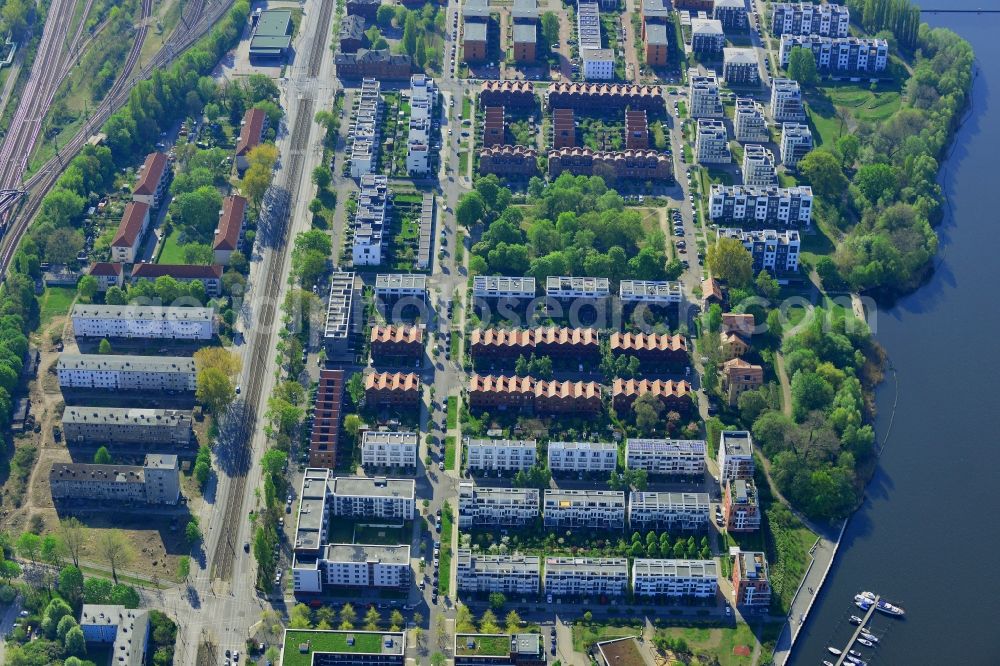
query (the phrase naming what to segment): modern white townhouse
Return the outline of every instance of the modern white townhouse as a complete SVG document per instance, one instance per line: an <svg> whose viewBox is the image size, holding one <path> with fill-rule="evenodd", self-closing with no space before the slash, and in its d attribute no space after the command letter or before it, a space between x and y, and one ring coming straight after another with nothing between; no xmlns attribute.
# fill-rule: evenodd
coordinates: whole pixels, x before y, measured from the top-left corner
<svg viewBox="0 0 1000 666"><path fill-rule="evenodd" d="M186 445L192 441L192 412L185 410L104 407L79 406L66 406L62 416L62 426L67 442L78 443L87 442L105 444L142 443L174 445Z"/></svg>
<svg viewBox="0 0 1000 666"><path fill-rule="evenodd" d="M754 187L762 187L777 186L778 182L774 158L770 150L760 144L745 144L742 165L743 185Z"/></svg>
<svg viewBox="0 0 1000 666"><path fill-rule="evenodd" d="M545 593L554 597L586 597L599 596L618 597L625 594L628 584L628 566L626 558L595 558L547 557L545 561L544 574L544 585Z"/></svg>
<svg viewBox="0 0 1000 666"><path fill-rule="evenodd" d="M800 160L813 149L813 138L809 126L801 123L783 123L780 141L780 155L782 164L788 168L795 168Z"/></svg>
<svg viewBox="0 0 1000 666"><path fill-rule="evenodd" d="M53 500L66 499L77 501L82 500L99 500L112 503L109 507L129 503L164 504L177 504L181 496L178 459L176 455L162 454L148 454L141 466L69 463L55 463L50 470L49 481Z"/></svg>
<svg viewBox="0 0 1000 666"><path fill-rule="evenodd" d="M793 229L777 230L772 229L756 230L747 230L731 228L720 228L717 233L718 238L728 237L739 240L750 253L753 258L753 270L756 275L762 270L767 270L773 274L778 273L796 272L798 268L801 242L799 232Z"/></svg>
<svg viewBox="0 0 1000 666"><path fill-rule="evenodd" d="M379 80L372 78L363 79L358 99L358 104L350 132L350 173L353 178L359 178L364 175L375 173L382 143L380 133L383 105Z"/></svg>
<svg viewBox="0 0 1000 666"><path fill-rule="evenodd" d="M387 176L367 173L360 176L360 189L354 219L354 237L352 243L352 261L354 266L378 265L382 262L384 234L389 223L390 198Z"/></svg>
<svg viewBox="0 0 1000 666"><path fill-rule="evenodd" d="M574 472L597 473L614 471L617 467L618 455L618 448L615 442L551 442L548 444L547 457L548 466L551 472Z"/></svg>
<svg viewBox="0 0 1000 666"><path fill-rule="evenodd" d="M398 467L413 468L417 467L418 449L418 434L411 431L366 431L362 437L362 465L366 467Z"/></svg>
<svg viewBox="0 0 1000 666"><path fill-rule="evenodd" d="M719 184L713 184L710 189L710 218L717 224L734 224L740 226L759 226L810 227L813 198L811 186L799 186L788 188L769 187L727 186Z"/></svg>
<svg viewBox="0 0 1000 666"><path fill-rule="evenodd" d="M330 290L328 298L326 319L324 333L324 347L328 355L334 357L343 355L348 353L350 345L354 293L355 272L334 271L330 277Z"/></svg>
<svg viewBox="0 0 1000 666"><path fill-rule="evenodd" d="M652 475L672 475L699 476L704 475L706 443L702 440L657 439L629 438L626 443L625 456L627 469L643 469Z"/></svg>
<svg viewBox="0 0 1000 666"><path fill-rule="evenodd" d="M538 594L540 590L541 575L540 557L532 555L484 555L460 548L457 553L457 587L460 592L479 593L488 593L499 592L507 594Z"/></svg>
<svg viewBox="0 0 1000 666"><path fill-rule="evenodd" d="M60 389L134 390L178 392L183 391L194 391L196 387L196 373L194 360L190 357L81 354L61 353L56 366Z"/></svg>
<svg viewBox="0 0 1000 666"><path fill-rule="evenodd" d="M675 492L632 491L629 498L629 525L631 529L645 532L649 529L691 531L706 529L709 523L710 498L707 493Z"/></svg>
<svg viewBox="0 0 1000 666"><path fill-rule="evenodd" d="M421 176L428 174L431 167L431 138L433 122L433 114L436 108L438 96L438 90L433 80L422 74L414 74L410 81L410 109L409 130L407 142L407 172L412 175Z"/></svg>
<svg viewBox="0 0 1000 666"><path fill-rule="evenodd" d="M683 297L683 283L678 281L654 281L632 280L620 280L619 298L624 303L645 303L653 305L664 306L681 302Z"/></svg>
<svg viewBox="0 0 1000 666"><path fill-rule="evenodd" d="M763 107L760 103L750 98L737 98L733 122L736 141L743 143L766 143L771 139L768 130Z"/></svg>
<svg viewBox="0 0 1000 666"><path fill-rule="evenodd" d="M415 511L415 481L411 479L389 479L382 477L335 477L329 483L328 498L332 503L333 515L343 517L394 520L413 520Z"/></svg>
<svg viewBox="0 0 1000 666"><path fill-rule="evenodd" d="M74 335L78 337L154 339L163 340L211 340L216 333L216 322L213 309L200 307L169 307L155 306L75 304L71 314Z"/></svg>
<svg viewBox="0 0 1000 666"><path fill-rule="evenodd" d="M375 296L382 300L390 300L402 298L425 299L427 292L427 285L426 276L421 274L387 273L381 273L376 276L375 287Z"/></svg>
<svg viewBox="0 0 1000 666"><path fill-rule="evenodd" d="M474 278L473 287L473 294L474 298L491 299L511 299L518 300L525 299L529 300L536 297L536 282L534 277L487 276L479 275Z"/></svg>
<svg viewBox="0 0 1000 666"><path fill-rule="evenodd" d="M840 37L834 38L817 35L794 35L786 34L781 36L779 59L782 68L787 68L793 48L804 48L812 51L819 72L859 74L864 73L872 74L885 71L888 64L888 43L882 39L850 37Z"/></svg>
<svg viewBox="0 0 1000 666"><path fill-rule="evenodd" d="M836 37L845 37L849 36L850 12L847 6L828 3L822 4L814 4L810 2L782 2L771 4L771 25L772 33L777 36L788 34L811 35L820 35Z"/></svg>
<svg viewBox="0 0 1000 666"><path fill-rule="evenodd" d="M720 436L720 444L718 452L718 467L720 471L720 483L725 484L725 480L752 479L755 469L753 458L753 446L751 434L747 431L736 431L728 430L722 432Z"/></svg>
<svg viewBox="0 0 1000 666"><path fill-rule="evenodd" d="M546 295L551 298L558 298L565 299L578 298L599 299L608 297L610 293L610 282L608 278L590 277L549 276L546 282Z"/></svg>
<svg viewBox="0 0 1000 666"><path fill-rule="evenodd" d="M459 526L463 528L478 526L493 526L497 525L520 526L531 524L538 518L540 509L540 491L535 488L500 488L477 486L470 482L460 482L459 487L458 507L459 513Z"/></svg>
<svg viewBox="0 0 1000 666"><path fill-rule="evenodd" d="M706 599L714 597L718 590L718 564L713 560L659 559L648 559L638 558L632 561L631 583L633 592L637 597L664 597L677 598L686 597Z"/></svg>
<svg viewBox="0 0 1000 666"><path fill-rule="evenodd" d="M545 527L588 527L600 529L624 529L626 505L624 491L598 490L584 490L568 489L566 490L544 490L543 518Z"/></svg>
<svg viewBox="0 0 1000 666"><path fill-rule="evenodd" d="M802 101L801 90L797 81L789 79L775 78L772 82L772 93L770 103L770 112L773 120L777 122L796 121L805 121L805 113Z"/></svg>
<svg viewBox="0 0 1000 666"><path fill-rule="evenodd" d="M478 439L465 438L464 449L466 453L466 466L470 471L483 472L514 472L522 470L527 470L534 466L537 458L537 440Z"/></svg>
<svg viewBox="0 0 1000 666"><path fill-rule="evenodd" d="M724 115L724 108L721 100L719 82L715 72L710 70L705 74L701 74L695 69L688 69L688 94L689 114L692 119L709 118L723 119Z"/></svg>
<svg viewBox="0 0 1000 666"><path fill-rule="evenodd" d="M728 131L724 122L717 119L702 118L697 121L695 148L695 160L700 164L729 164L732 160L732 155L729 146L729 140Z"/></svg>

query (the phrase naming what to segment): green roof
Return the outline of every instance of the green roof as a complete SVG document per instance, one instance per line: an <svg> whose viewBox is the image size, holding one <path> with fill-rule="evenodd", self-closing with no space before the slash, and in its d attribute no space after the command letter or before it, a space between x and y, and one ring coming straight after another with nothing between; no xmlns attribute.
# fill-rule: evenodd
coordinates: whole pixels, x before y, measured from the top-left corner
<svg viewBox="0 0 1000 666"><path fill-rule="evenodd" d="M508 656L510 652L511 639L509 635L477 634L457 634L456 639L456 654L460 655L481 656ZM473 641L473 647L469 647L469 641Z"/></svg>
<svg viewBox="0 0 1000 666"><path fill-rule="evenodd" d="M256 35L267 36L283 36L290 33L291 23L291 10L268 10L261 13L257 24Z"/></svg>
<svg viewBox="0 0 1000 666"><path fill-rule="evenodd" d="M282 666L311 666L314 653L356 653L379 654L400 654L403 646L402 635L385 632L298 630L287 630L285 636ZM383 640L387 637L393 638L393 647L384 648ZM309 650L304 653L300 651L300 645L309 643ZM348 636L354 636L353 645L349 645L347 641Z"/></svg>
<svg viewBox="0 0 1000 666"><path fill-rule="evenodd" d="M290 36L280 36L258 35L252 38L250 45L251 52L263 49L271 49L278 50L286 48L290 45Z"/></svg>

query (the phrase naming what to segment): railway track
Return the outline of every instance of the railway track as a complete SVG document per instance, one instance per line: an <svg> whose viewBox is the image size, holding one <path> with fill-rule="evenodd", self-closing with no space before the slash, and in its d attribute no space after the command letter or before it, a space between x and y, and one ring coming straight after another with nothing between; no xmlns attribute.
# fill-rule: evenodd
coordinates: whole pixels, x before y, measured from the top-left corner
<svg viewBox="0 0 1000 666"><path fill-rule="evenodd" d="M231 478L229 494L226 499L223 527L212 556L212 577L224 580L230 580L237 547L236 539L238 527L242 519L248 472L252 462L252 440L263 383L268 367L268 356L272 351L272 331L279 292L284 279L288 228L287 215L282 218L283 226L275 235L280 239L269 255L268 264L262 272L266 280L263 286L262 306L254 325L251 339L249 388L246 392L245 408L235 441L237 456L234 466L236 472ZM292 193L288 214L293 213L305 155L309 147L309 136L314 114L314 99L304 97L299 102L292 131L286 171L281 176L286 189ZM311 78L319 75L335 0L323 0L320 6L316 30L307 61L307 73Z"/></svg>
<svg viewBox="0 0 1000 666"><path fill-rule="evenodd" d="M182 14L182 18L171 37L139 72L134 73L148 29L147 20L143 21L121 73L101 103L94 111L83 128L63 146L61 153L47 162L25 183L24 188L28 194L20 210L14 214L9 228L0 241L0 277L4 276L19 242L41 205L41 201L56 180L65 161L71 159L85 144L93 132L107 120L111 114L126 103L132 86L127 84L147 77L156 68L165 66L203 35L230 7L228 0L216 0L207 4L204 0L189 0ZM152 0L143 0L143 14L148 18L152 10Z"/></svg>

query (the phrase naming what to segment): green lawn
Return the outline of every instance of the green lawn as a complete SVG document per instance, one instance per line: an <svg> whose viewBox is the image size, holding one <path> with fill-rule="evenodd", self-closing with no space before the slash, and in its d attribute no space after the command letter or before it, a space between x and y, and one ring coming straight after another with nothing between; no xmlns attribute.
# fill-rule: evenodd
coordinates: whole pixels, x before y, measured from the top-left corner
<svg viewBox="0 0 1000 666"><path fill-rule="evenodd" d="M735 627L725 626L683 627L670 627L656 630L658 635L674 638L682 638L695 653L709 653L716 658L719 666L740 666L753 664L752 655L754 646L758 642L766 643L775 640L780 630L780 624L774 624L753 628L744 623L737 623ZM750 654L745 656L742 654L748 647Z"/></svg>
<svg viewBox="0 0 1000 666"><path fill-rule="evenodd" d="M453 523L452 510L449 504L446 502L442 512L441 523L441 543L439 563L440 571L438 586L439 593L446 595L450 592L450 575L452 555L452 543Z"/></svg>
<svg viewBox="0 0 1000 666"><path fill-rule="evenodd" d="M449 430L457 427L458 421L458 396L449 396L447 400L447 427Z"/></svg>
<svg viewBox="0 0 1000 666"><path fill-rule="evenodd" d="M682 100L678 100L678 118L682 119L687 116L686 107L686 103Z"/></svg>
<svg viewBox="0 0 1000 666"><path fill-rule="evenodd" d="M40 312L40 328L44 328L53 318L67 314L76 295L76 289L69 287L47 287L43 293L39 300Z"/></svg>
<svg viewBox="0 0 1000 666"><path fill-rule="evenodd" d="M586 654L591 646L595 643L622 637L641 635L643 627L638 623L634 626L611 626L594 623L588 625L578 622L572 626L573 646L575 651Z"/></svg>
<svg viewBox="0 0 1000 666"><path fill-rule="evenodd" d="M404 543L404 536L405 532L404 528L394 527L357 526L354 532L354 542L360 544L382 545L399 544Z"/></svg>
<svg viewBox="0 0 1000 666"><path fill-rule="evenodd" d="M468 161L469 155L467 151L462 151L458 153L459 161L459 171L460 175L466 175L468 170Z"/></svg>
<svg viewBox="0 0 1000 666"><path fill-rule="evenodd" d="M445 439L445 456L444 461L446 469L456 469L456 438L453 436L447 436Z"/></svg>
<svg viewBox="0 0 1000 666"><path fill-rule="evenodd" d="M312 666L314 652L337 652L382 654L382 632L373 632L353 631L349 632L329 631L303 631L288 631L285 636L285 644L283 654L283 666ZM309 648L305 653L301 652L299 645L309 643ZM348 645L347 638L348 634L354 637L353 645Z"/></svg>
<svg viewBox="0 0 1000 666"><path fill-rule="evenodd" d="M472 103L470 98L466 96L463 96L462 101L462 116L463 120L471 120L472 116Z"/></svg>
<svg viewBox="0 0 1000 666"><path fill-rule="evenodd" d="M458 634L456 637L457 655L508 656L510 650L510 639L508 635ZM473 647L469 649L468 644L471 639Z"/></svg>
<svg viewBox="0 0 1000 666"><path fill-rule="evenodd" d="M186 263L184 256L184 247L179 242L181 232L179 227L175 226L170 233L164 240L161 246L161 250L156 263L167 264L182 264Z"/></svg>

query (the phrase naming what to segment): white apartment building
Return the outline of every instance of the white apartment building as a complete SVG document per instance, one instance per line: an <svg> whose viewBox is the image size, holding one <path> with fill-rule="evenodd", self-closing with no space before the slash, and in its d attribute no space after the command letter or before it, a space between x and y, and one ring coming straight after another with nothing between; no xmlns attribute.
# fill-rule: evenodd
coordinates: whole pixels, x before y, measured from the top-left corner
<svg viewBox="0 0 1000 666"><path fill-rule="evenodd" d="M583 68L584 78L589 81L595 80L606 81L614 80L614 62L615 60L614 51L610 49L598 49L588 48L580 50L580 55L583 62Z"/></svg>
<svg viewBox="0 0 1000 666"><path fill-rule="evenodd" d="M695 160L700 164L729 164L732 160L732 155L728 143L729 139L726 125L722 120L705 118L700 118L697 123L697 130L695 146Z"/></svg>
<svg viewBox="0 0 1000 666"><path fill-rule="evenodd" d="M734 120L735 139L742 143L767 143L770 139L764 114L763 106L751 98L737 98L736 102Z"/></svg>
<svg viewBox="0 0 1000 666"><path fill-rule="evenodd" d="M798 82L788 79L774 78L772 82L772 91L770 103L770 114L775 122L796 121L805 121L805 113L802 101L801 90Z"/></svg>
<svg viewBox="0 0 1000 666"><path fill-rule="evenodd" d="M433 120L433 114L436 108L438 97L438 90L433 80L422 74L416 74L411 77L410 86L410 112L407 159L407 172L412 175L425 175L430 172L431 136Z"/></svg>
<svg viewBox="0 0 1000 666"><path fill-rule="evenodd" d="M213 309L198 307L173 307L126 305L100 305L78 304L73 306L71 316L74 335L79 337L156 339L165 340L210 340L217 333Z"/></svg>
<svg viewBox="0 0 1000 666"><path fill-rule="evenodd" d="M847 6L832 4L814 4L810 2L783 2L771 4L771 23L772 33L777 36L786 34L819 35L835 37L845 37L849 36L850 12Z"/></svg>
<svg viewBox="0 0 1000 666"><path fill-rule="evenodd" d="M798 47L810 49L813 53L818 70L822 72L843 73L875 73L884 71L888 63L888 43L881 39L850 37L840 37L834 38L817 35L794 35L786 34L781 36L779 59L782 69L787 67L792 50Z"/></svg>
<svg viewBox="0 0 1000 666"><path fill-rule="evenodd" d="M546 282L546 296L553 298L569 299L578 298L599 299L608 297L610 293L610 282L609 278L591 277L548 276Z"/></svg>
<svg viewBox="0 0 1000 666"><path fill-rule="evenodd" d="M137 609L126 609L123 605L83 604L79 624L86 642L92 644L97 643L110 644L112 654L119 655L124 666L137 666L145 663L150 637L149 611Z"/></svg>
<svg viewBox="0 0 1000 666"><path fill-rule="evenodd" d="M800 249L800 236L798 231L793 229L779 230L770 229L758 230L748 230L729 228L720 228L717 233L719 238L726 237L740 240L753 257L753 269L755 274L765 269L773 274L785 272L796 272L798 268Z"/></svg>
<svg viewBox="0 0 1000 666"><path fill-rule="evenodd" d="M726 42L724 30L721 21L713 19L691 17L691 50L697 53L717 53L722 51Z"/></svg>
<svg viewBox="0 0 1000 666"><path fill-rule="evenodd" d="M178 459L176 455L162 454L148 454L142 466L65 463L55 463L50 470L49 481L53 500L66 499L75 500L99 500L117 503L177 504L181 496Z"/></svg>
<svg viewBox="0 0 1000 666"><path fill-rule="evenodd" d="M795 168L800 160L813 149L813 139L810 128L806 124L796 123L783 123L780 141L780 155L782 164L788 168Z"/></svg>
<svg viewBox="0 0 1000 666"><path fill-rule="evenodd" d="M688 96L689 110L690 117L695 119L706 118L715 118L722 119L724 115L724 109L721 99L718 78L713 70L705 74L699 74L697 69L688 69L688 76L689 81Z"/></svg>
<svg viewBox="0 0 1000 666"><path fill-rule="evenodd" d="M614 76L614 53L607 49L602 48L601 30L599 8L596 2L582 2L578 2L577 13L577 30L579 54L583 62L583 75L586 80L612 80Z"/></svg>
<svg viewBox="0 0 1000 666"><path fill-rule="evenodd" d="M625 594L628 583L628 567L626 558L593 558L549 557L545 559L544 587L546 594L555 597L584 597L599 596L618 597Z"/></svg>
<svg viewBox="0 0 1000 666"><path fill-rule="evenodd" d="M366 467L398 467L413 468L417 467L418 447L418 436L416 432L401 431L397 432L377 431L369 431L364 432L362 439L362 465Z"/></svg>
<svg viewBox="0 0 1000 666"><path fill-rule="evenodd" d="M177 445L186 445L192 441L192 412L184 410L75 406L66 406L62 416L62 426L67 442L91 442L103 444L142 443Z"/></svg>
<svg viewBox="0 0 1000 666"><path fill-rule="evenodd" d="M196 387L196 372L194 359L190 357L81 354L61 353L56 366L60 389L80 388L85 389L155 391L175 392L180 391L194 391Z"/></svg>
<svg viewBox="0 0 1000 666"><path fill-rule="evenodd" d="M633 560L631 581L634 594L640 597L676 597L713 598L718 590L718 564L713 560L655 559L638 558Z"/></svg>
<svg viewBox="0 0 1000 666"><path fill-rule="evenodd" d="M406 589L411 581L410 547L405 545L328 544L320 548L319 557L304 559L296 558L292 565L293 588L296 593L318 593L328 588Z"/></svg>
<svg viewBox="0 0 1000 666"><path fill-rule="evenodd" d="M536 294L536 285L535 278L528 277L489 276L479 275L474 277L473 290L474 298L491 299L533 299Z"/></svg>
<svg viewBox="0 0 1000 666"><path fill-rule="evenodd" d="M645 303L663 306L682 302L683 295L683 283L678 281L660 281L620 280L619 298L624 303Z"/></svg>
<svg viewBox="0 0 1000 666"><path fill-rule="evenodd" d="M700 476L704 474L706 444L703 440L647 439L629 438L626 443L625 455L627 468L645 470L652 475L673 475Z"/></svg>
<svg viewBox="0 0 1000 666"><path fill-rule="evenodd" d="M415 510L415 480L389 479L382 477L337 477L331 480L328 490L328 499L331 503L334 516L405 521L414 519Z"/></svg>
<svg viewBox="0 0 1000 666"><path fill-rule="evenodd" d="M763 187L774 186L778 184L774 158L770 150L759 144L747 144L744 149L742 165L743 184L752 187Z"/></svg>
<svg viewBox="0 0 1000 666"><path fill-rule="evenodd" d="M383 236L389 221L390 198L388 188L388 178L383 175L365 174L360 177L360 191L354 221L354 236L352 248L352 261L355 266L378 265L383 261Z"/></svg>
<svg viewBox="0 0 1000 666"><path fill-rule="evenodd" d="M669 530L694 531L708 528L710 499L707 493L675 492L632 491L629 497L629 525L631 529L645 531L652 528Z"/></svg>
<svg viewBox="0 0 1000 666"><path fill-rule="evenodd" d="M474 553L468 549L459 548L457 552L457 587L460 592L479 593L531 594L536 595L540 592L540 557L532 555L489 555Z"/></svg>
<svg viewBox="0 0 1000 666"><path fill-rule="evenodd" d="M547 461L550 472L595 472L600 473L613 471L617 468L618 454L618 448L615 442L550 442L548 446Z"/></svg>
<svg viewBox="0 0 1000 666"><path fill-rule="evenodd" d="M626 504L624 491L598 490L548 490L544 491L543 519L545 527L588 527L602 529L624 529Z"/></svg>
<svg viewBox="0 0 1000 666"><path fill-rule="evenodd" d="M714 184L710 187L709 210L712 221L721 224L733 224L739 226L806 226L810 226L813 196L810 186L797 186L792 188L733 186Z"/></svg>
<svg viewBox="0 0 1000 666"><path fill-rule="evenodd" d="M745 479L752 479L754 474L753 447L751 434L747 431L722 431L720 438L720 444L718 454L718 467L720 471L720 483L724 485L726 480Z"/></svg>
<svg viewBox="0 0 1000 666"><path fill-rule="evenodd" d="M722 50L724 54L723 77L728 86L755 86L760 84L760 67L755 48L726 47Z"/></svg>
<svg viewBox="0 0 1000 666"><path fill-rule="evenodd" d="M535 488L497 488L477 486L470 482L460 482L458 504L460 527L507 525L518 526L528 525L538 519L540 506L540 491Z"/></svg>
<svg viewBox="0 0 1000 666"><path fill-rule="evenodd" d="M426 276L419 274L389 273L381 273L376 276L375 287L375 297L382 300L390 300L404 298L425 299L427 293Z"/></svg>
<svg viewBox="0 0 1000 666"><path fill-rule="evenodd" d="M465 438L464 449L467 455L466 466L471 471L489 472L493 471L512 472L529 469L534 466L537 456L537 440L476 439Z"/></svg>
<svg viewBox="0 0 1000 666"><path fill-rule="evenodd" d="M380 132L383 110L383 102L380 89L380 82L373 78L363 79L358 99L358 104L350 132L351 147L350 152L350 174L355 179L367 174L373 174L376 170L381 142Z"/></svg>
<svg viewBox="0 0 1000 666"><path fill-rule="evenodd" d="M350 346L354 291L355 272L334 271L329 277L330 283L324 332L324 346L328 356L335 357L347 354Z"/></svg>

